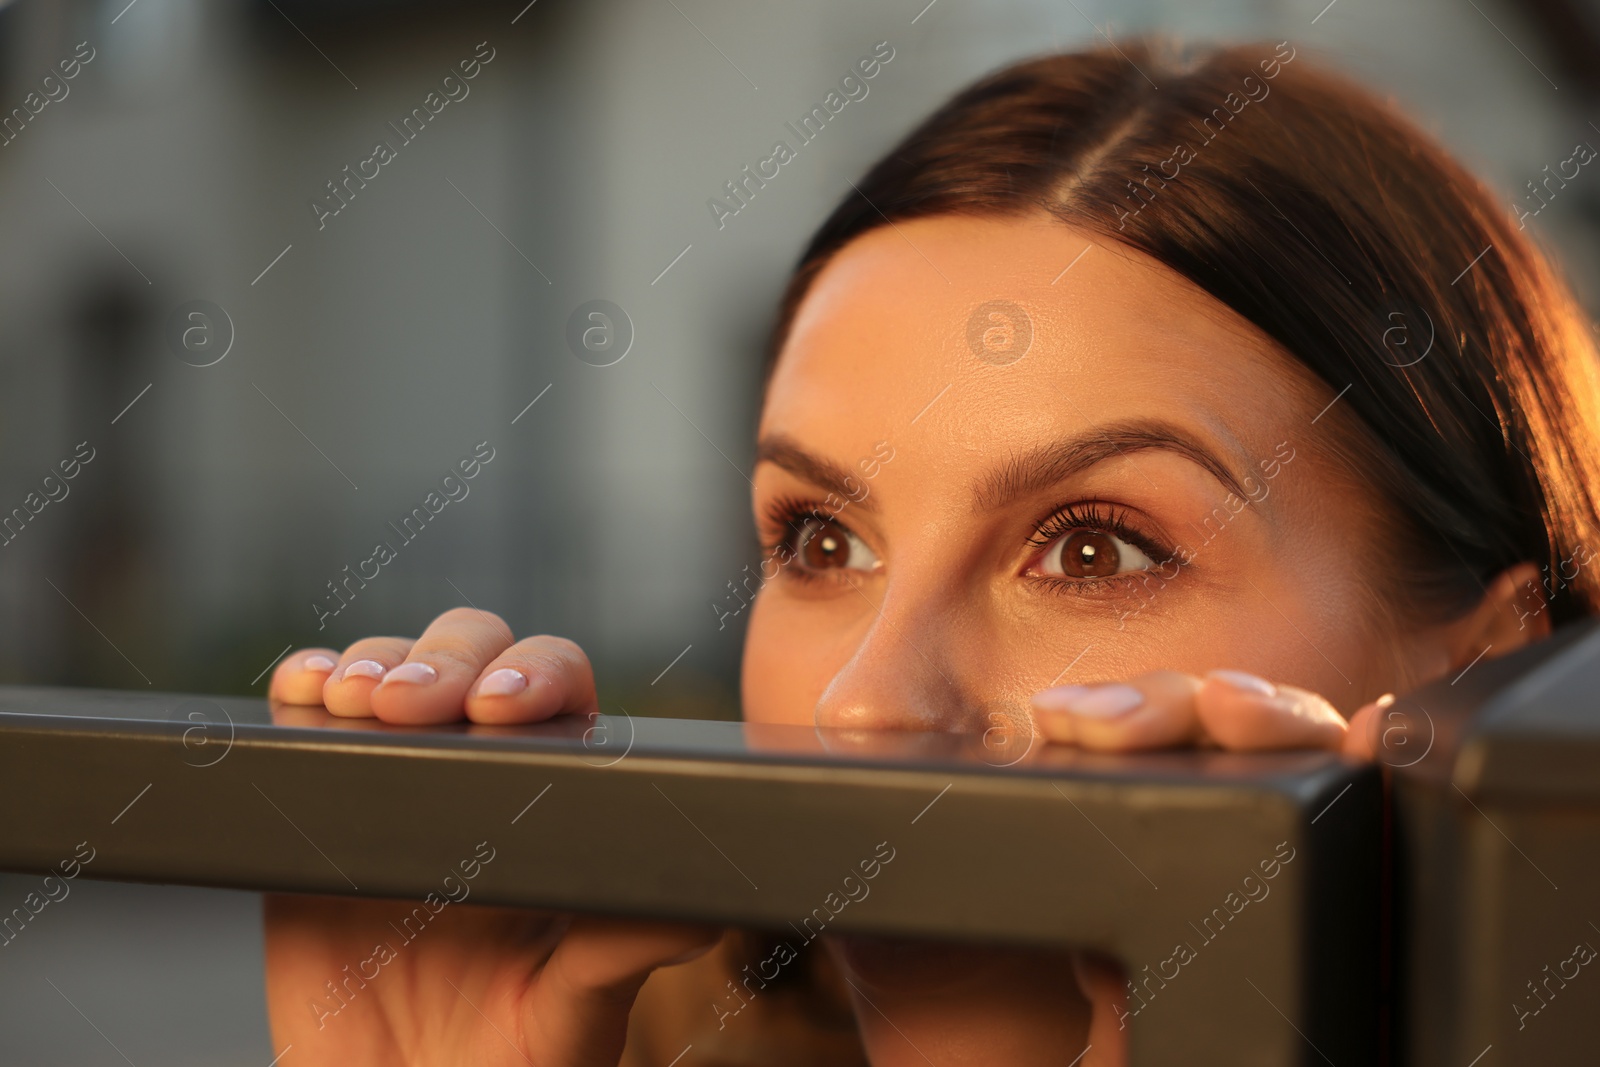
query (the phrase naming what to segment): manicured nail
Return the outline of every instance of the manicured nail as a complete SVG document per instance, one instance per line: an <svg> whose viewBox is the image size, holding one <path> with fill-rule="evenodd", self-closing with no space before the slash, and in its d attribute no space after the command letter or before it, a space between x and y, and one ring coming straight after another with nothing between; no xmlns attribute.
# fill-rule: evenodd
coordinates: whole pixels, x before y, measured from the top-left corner
<svg viewBox="0 0 1600 1067"><path fill-rule="evenodd" d="M422 685L431 683L437 679L439 673L432 666L421 662L409 662L400 665L388 672L383 684L397 683Z"/></svg>
<svg viewBox="0 0 1600 1067"><path fill-rule="evenodd" d="M1091 688L1083 685L1066 685L1048 688L1034 694L1031 699L1036 708L1046 711L1068 711L1073 701Z"/></svg>
<svg viewBox="0 0 1600 1067"><path fill-rule="evenodd" d="M502 668L494 671L485 677L480 684L477 691L477 696L497 696L514 694L523 690L528 684L526 676L519 671L511 668Z"/></svg>
<svg viewBox="0 0 1600 1067"><path fill-rule="evenodd" d="M1108 684L1095 686L1069 686L1043 691L1032 698L1036 706L1048 711L1063 711L1084 717L1109 718L1124 714L1144 704L1144 694L1136 688L1121 684Z"/></svg>
<svg viewBox="0 0 1600 1067"><path fill-rule="evenodd" d="M334 661L324 655L314 655L307 658L302 665L302 670L317 671L332 671L336 665Z"/></svg>
<svg viewBox="0 0 1600 1067"><path fill-rule="evenodd" d="M379 662L372 660L357 660L347 665L340 677L341 681L355 677L374 678L382 678L387 669Z"/></svg>
<svg viewBox="0 0 1600 1067"><path fill-rule="evenodd" d="M1231 687L1241 691L1271 698L1277 694L1276 687L1266 680L1252 674L1234 670L1220 669L1209 672L1207 677L1218 680Z"/></svg>
<svg viewBox="0 0 1600 1067"><path fill-rule="evenodd" d="M1074 699L1070 707L1071 712L1080 716L1110 718L1130 712L1144 703L1144 694L1136 688L1120 684L1110 684L1095 687Z"/></svg>

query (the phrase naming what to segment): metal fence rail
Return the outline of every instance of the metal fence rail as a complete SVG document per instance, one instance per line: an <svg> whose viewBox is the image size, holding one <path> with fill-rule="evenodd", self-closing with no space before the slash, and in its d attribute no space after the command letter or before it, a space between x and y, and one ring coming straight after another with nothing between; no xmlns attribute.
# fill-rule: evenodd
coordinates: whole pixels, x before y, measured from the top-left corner
<svg viewBox="0 0 1600 1067"><path fill-rule="evenodd" d="M607 716L522 727L396 727L248 700L70 690L0 689L0 868L77 877L402 898L469 893L472 901L797 929L1104 950L1129 971L1132 1062L1260 1065L1401 1062L1421 1067L1563 1062L1595 1044L1600 988L1573 947L1600 939L1600 737L1600 630L1582 628L1401 700L1392 713L1383 766L1360 766L1327 754L1164 753L1122 757L948 735L878 734ZM0 918L0 936L28 918L25 910Z"/></svg>

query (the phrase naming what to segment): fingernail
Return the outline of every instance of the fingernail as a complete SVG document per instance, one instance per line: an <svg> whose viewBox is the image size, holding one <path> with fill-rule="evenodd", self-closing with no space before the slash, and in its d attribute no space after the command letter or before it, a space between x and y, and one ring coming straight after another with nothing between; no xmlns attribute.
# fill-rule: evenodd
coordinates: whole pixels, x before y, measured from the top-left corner
<svg viewBox="0 0 1600 1067"><path fill-rule="evenodd" d="M387 669L380 663L372 660L357 660L347 665L340 676L340 680L356 677L373 678L382 678Z"/></svg>
<svg viewBox="0 0 1600 1067"><path fill-rule="evenodd" d="M1068 711L1071 703L1091 687L1075 684L1048 688L1035 693L1031 699L1034 707L1047 711Z"/></svg>
<svg viewBox="0 0 1600 1067"><path fill-rule="evenodd" d="M320 655L314 655L307 658L302 665L302 670L319 671L332 671L337 664L328 657Z"/></svg>
<svg viewBox="0 0 1600 1067"><path fill-rule="evenodd" d="M497 696L514 694L524 689L528 684L526 676L519 671L511 668L502 668L494 671L486 676L478 686L477 696Z"/></svg>
<svg viewBox="0 0 1600 1067"><path fill-rule="evenodd" d="M1046 710L1059 710L1086 717L1109 718L1124 714L1140 706L1145 700L1144 694L1136 688L1121 684L1108 684L1096 686L1069 686L1045 691L1035 695L1034 703Z"/></svg>
<svg viewBox="0 0 1600 1067"><path fill-rule="evenodd" d="M1238 690L1266 697L1276 696L1276 687L1266 680L1252 674L1234 670L1221 669L1211 671L1206 675Z"/></svg>
<svg viewBox="0 0 1600 1067"><path fill-rule="evenodd" d="M409 662L400 665L388 672L383 684L395 683L412 684L429 684L437 679L438 673L435 668L425 663L419 662Z"/></svg>

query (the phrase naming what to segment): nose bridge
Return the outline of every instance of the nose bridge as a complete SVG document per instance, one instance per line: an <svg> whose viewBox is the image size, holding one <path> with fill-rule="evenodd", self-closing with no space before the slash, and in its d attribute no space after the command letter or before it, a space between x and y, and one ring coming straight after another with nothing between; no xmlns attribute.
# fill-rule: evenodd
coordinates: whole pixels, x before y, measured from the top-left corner
<svg viewBox="0 0 1600 1067"><path fill-rule="evenodd" d="M814 718L817 726L841 728L931 730L953 731L976 728L975 705L954 650L954 633L946 622L949 612L934 605L913 603L889 591L882 605L874 605L872 618L858 648L825 689L816 706Z"/></svg>

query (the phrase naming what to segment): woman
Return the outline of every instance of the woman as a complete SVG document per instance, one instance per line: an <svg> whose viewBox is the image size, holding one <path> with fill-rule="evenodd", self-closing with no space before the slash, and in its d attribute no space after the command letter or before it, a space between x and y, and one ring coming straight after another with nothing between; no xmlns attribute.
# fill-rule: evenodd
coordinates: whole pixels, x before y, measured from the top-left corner
<svg viewBox="0 0 1600 1067"><path fill-rule="evenodd" d="M824 224L803 257L781 307L760 423L753 505L769 559L748 627L741 698L751 721L899 729L984 730L1001 717L1059 741L1108 751L1211 743L1239 750L1323 746L1371 756L1384 698L1542 637L1554 623L1594 611L1600 591L1585 547L1597 541L1597 397L1593 343L1573 299L1488 193L1412 127L1344 82L1313 70L1287 41L1175 59L1146 46L1047 58L1005 69L958 95L876 165ZM665 1063L692 1039L689 1063L808 1062L794 1044L716 1032L693 988L713 989L739 942L651 979L718 942L716 931L464 909L451 935L419 948L351 1016L319 1029L304 1004L382 917L384 904L283 898L269 902L269 979L275 1036L305 1062L617 1064L641 985L627 1063ZM843 942L791 1006L813 1014L814 1062L849 1062L851 1007L870 1063L1071 1062L1115 1064L1125 1057L1117 976L1087 959L1069 967L994 953L959 996L919 956ZM560 637L514 638L496 617L465 609L443 615L419 639L376 638L287 658L271 683L276 699L400 723L529 721L596 708L586 657ZM770 1017L766 1033L807 1030Z"/></svg>

